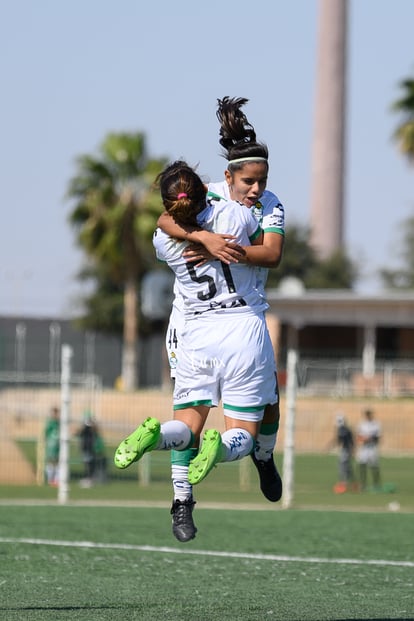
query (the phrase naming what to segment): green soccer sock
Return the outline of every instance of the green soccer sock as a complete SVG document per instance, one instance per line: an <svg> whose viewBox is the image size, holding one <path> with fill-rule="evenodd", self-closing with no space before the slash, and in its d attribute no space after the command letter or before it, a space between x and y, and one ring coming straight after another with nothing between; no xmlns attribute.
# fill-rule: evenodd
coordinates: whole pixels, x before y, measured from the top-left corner
<svg viewBox="0 0 414 621"><path fill-rule="evenodd" d="M188 480L188 468L190 461L198 454L198 448L189 448L182 451L172 450L171 453L171 476L173 484L174 500L180 499L178 500L185 501L190 496L192 496L192 486Z"/></svg>

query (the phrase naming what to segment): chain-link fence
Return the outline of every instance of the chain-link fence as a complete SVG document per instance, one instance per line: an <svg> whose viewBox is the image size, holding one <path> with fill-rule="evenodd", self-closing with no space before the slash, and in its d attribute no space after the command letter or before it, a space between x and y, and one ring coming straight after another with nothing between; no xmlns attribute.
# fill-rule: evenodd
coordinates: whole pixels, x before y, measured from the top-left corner
<svg viewBox="0 0 414 621"><path fill-rule="evenodd" d="M361 366L356 360L299 360L297 364L297 395L294 405L294 450L298 453L325 453L334 433L336 414L340 411L355 430L365 407L372 407L382 426L381 452L385 455L414 455L414 421L412 401L414 374L414 367L405 361L378 363L375 376L363 377ZM150 414L164 421L172 416L172 386L166 388L142 389L130 394L103 387L99 375L72 372L70 382L70 402L68 408L68 449L69 477L84 486L116 480L149 480L148 462L144 462L138 473L136 467L126 474L118 471L113 467L113 452L119 441ZM0 484L45 485L47 481L47 451L45 430L52 407L62 408L62 374L52 371L38 372L15 371L0 371ZM94 464L94 471L88 469L79 435L86 422L95 426L101 441L101 459ZM281 390L281 423L276 451L280 455L283 451L286 431L285 426L287 406L285 388ZM211 410L209 426L223 430L223 416L221 408ZM165 480L169 481L168 467L164 467Z"/></svg>
<svg viewBox="0 0 414 621"><path fill-rule="evenodd" d="M298 386L300 395L316 396L349 397L401 398L414 397L414 362L403 360L380 360L376 361L374 372L368 375L364 373L361 361L357 359L303 359L299 361L297 366Z"/></svg>

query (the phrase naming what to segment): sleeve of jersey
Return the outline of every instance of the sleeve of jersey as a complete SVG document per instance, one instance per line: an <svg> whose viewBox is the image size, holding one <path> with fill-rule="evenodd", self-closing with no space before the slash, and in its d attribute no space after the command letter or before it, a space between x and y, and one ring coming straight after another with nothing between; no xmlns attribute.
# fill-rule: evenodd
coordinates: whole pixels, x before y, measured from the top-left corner
<svg viewBox="0 0 414 621"><path fill-rule="evenodd" d="M161 261L166 261L166 249L165 242L166 238L165 234L158 227L153 234L153 244L155 251L157 259Z"/></svg>
<svg viewBox="0 0 414 621"><path fill-rule="evenodd" d="M262 228L265 233L269 232L284 235L285 227L285 220L284 207L275 194L271 198L264 207L262 223Z"/></svg>
<svg viewBox="0 0 414 621"><path fill-rule="evenodd" d="M245 210L244 214L246 218L246 228L248 237L251 244L256 238L260 236L262 232L262 228L258 223L256 219L249 210Z"/></svg>

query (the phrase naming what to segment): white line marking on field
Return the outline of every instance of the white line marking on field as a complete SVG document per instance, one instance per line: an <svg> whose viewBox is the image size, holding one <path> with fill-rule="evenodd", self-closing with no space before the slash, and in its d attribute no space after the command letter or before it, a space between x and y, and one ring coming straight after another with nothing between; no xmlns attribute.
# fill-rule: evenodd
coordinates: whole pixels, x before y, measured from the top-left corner
<svg viewBox="0 0 414 621"><path fill-rule="evenodd" d="M393 566L414 568L414 561L396 561L380 559L374 560L336 558L302 557L283 555L260 554L236 552L221 552L221 551L185 549L169 547L144 546L129 544L120 544L100 543L85 541L71 541L23 538L6 538L0 537L0 543L14 543L81 548L125 550L136 551L181 554L246 559L287 562L318 563L361 565Z"/></svg>

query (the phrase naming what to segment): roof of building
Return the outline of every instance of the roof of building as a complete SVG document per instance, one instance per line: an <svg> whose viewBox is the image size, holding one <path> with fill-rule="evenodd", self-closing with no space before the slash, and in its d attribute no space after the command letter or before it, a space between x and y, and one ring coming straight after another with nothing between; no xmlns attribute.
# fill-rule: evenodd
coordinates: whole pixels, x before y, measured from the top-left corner
<svg viewBox="0 0 414 621"><path fill-rule="evenodd" d="M297 326L321 324L328 325L367 325L393 327L414 327L414 291L399 292L393 291L380 294L361 294L348 290L306 290L294 286L290 289L269 289L266 296L270 306L270 312L274 313L283 323L291 324Z"/></svg>

